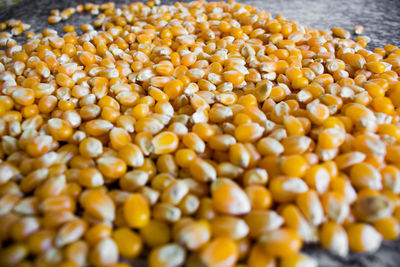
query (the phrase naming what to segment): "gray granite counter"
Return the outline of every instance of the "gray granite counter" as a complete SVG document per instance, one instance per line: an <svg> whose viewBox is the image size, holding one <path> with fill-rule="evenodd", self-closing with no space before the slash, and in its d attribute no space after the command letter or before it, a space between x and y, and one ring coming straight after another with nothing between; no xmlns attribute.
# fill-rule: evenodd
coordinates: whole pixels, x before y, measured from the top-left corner
<svg viewBox="0 0 400 267"><path fill-rule="evenodd" d="M352 32L354 25L362 25L366 28L364 34L370 36L372 40L368 48L382 47L386 44L400 45L400 0L323 0L319 1L311 0L247 0L242 2L253 5L270 12L274 15L281 13L287 18L299 21L302 25L324 29L329 29L334 26L341 27ZM335 267L339 266L350 267L395 267L400 266L400 241L395 242L385 242L377 253L366 255L352 254L346 258L339 258L317 247L307 247L303 250L318 260L321 267ZM110 1L100 0L85 1L79 0L20 0L20 3L0 10L0 21L12 18L20 19L24 22L32 25L32 30L37 31L50 26L47 22L47 17L51 9L63 9L68 7L75 6L79 3L92 2L101 3ZM61 32L62 26L70 24L79 25L92 21L91 15L74 14L71 19L53 26ZM128 3L128 0L113 0L117 3ZM140 263L134 263L134 266L146 266ZM162 0L163 4L175 2Z"/></svg>

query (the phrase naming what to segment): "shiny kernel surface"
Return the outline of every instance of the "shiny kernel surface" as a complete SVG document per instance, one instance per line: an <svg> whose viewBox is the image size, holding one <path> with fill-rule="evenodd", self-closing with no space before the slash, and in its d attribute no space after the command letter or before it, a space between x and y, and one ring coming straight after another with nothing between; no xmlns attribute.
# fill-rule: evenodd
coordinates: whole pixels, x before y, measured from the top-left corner
<svg viewBox="0 0 400 267"><path fill-rule="evenodd" d="M352 38L350 30L333 27L330 32L304 27L297 22L234 1L220 2L195 1L167 6L155 0L145 3L132 2L128 5L89 3L61 10L52 10L47 20L51 24L62 22L83 12L93 15L93 24L78 25L82 34L72 25L64 25L62 33L47 27L40 32L26 32L26 43L18 44L13 38L29 29L29 25L13 18L0 24L0 129L0 266L127 266L126 260L145 260L150 267L206 266L233 267L318 266L315 260L301 252L303 244L316 244L343 258L349 253L376 252L384 240L396 240L400 233L400 50L394 44L368 51L368 36ZM358 24L353 31L358 35L364 31Z"/></svg>

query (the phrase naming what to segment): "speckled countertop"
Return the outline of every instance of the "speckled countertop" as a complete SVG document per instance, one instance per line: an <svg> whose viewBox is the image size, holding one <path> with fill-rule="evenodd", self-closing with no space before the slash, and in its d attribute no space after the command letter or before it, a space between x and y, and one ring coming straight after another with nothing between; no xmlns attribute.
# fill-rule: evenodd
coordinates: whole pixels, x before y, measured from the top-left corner
<svg viewBox="0 0 400 267"><path fill-rule="evenodd" d="M299 21L302 25L324 29L329 29L334 26L341 27L351 31L355 25L362 25L366 28L364 33L373 39L368 48L382 47L386 44L400 45L400 0L242 0L243 3L254 5L275 15L280 13L290 19ZM304 251L318 260L320 267L396 267L400 266L400 240L396 242L385 242L377 253L371 254L352 254L345 258L339 258L317 247L306 247ZM32 31L38 31L49 26L46 19L51 9L63 9L68 7L75 6L79 3L92 2L103 3L111 0L93 0L89 1L79 0L21 0L18 4L5 8L0 9L0 22L12 18L20 19L24 22L32 25ZM69 24L79 25L93 21L93 17L89 15L75 14L68 21L60 23L53 27L60 31L63 26ZM128 0L113 0L118 4L133 2ZM134 267L145 266L145 264L135 262ZM162 0L163 5L174 2L169 0Z"/></svg>

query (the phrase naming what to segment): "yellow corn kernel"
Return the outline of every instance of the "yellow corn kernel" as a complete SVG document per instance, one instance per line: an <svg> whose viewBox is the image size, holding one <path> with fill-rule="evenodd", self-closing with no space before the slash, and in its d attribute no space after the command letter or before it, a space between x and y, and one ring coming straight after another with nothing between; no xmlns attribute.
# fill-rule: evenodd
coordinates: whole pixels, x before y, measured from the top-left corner
<svg viewBox="0 0 400 267"><path fill-rule="evenodd" d="M331 178L331 176L327 169L322 165L314 165L309 168L306 172L304 179L309 187L316 190L319 194L322 194L326 192L328 188Z"/></svg>
<svg viewBox="0 0 400 267"><path fill-rule="evenodd" d="M155 247L166 244L170 241L171 237L170 230L169 226L165 222L158 220L150 220L144 227L140 228L140 234L143 241L147 246L151 247Z"/></svg>
<svg viewBox="0 0 400 267"><path fill-rule="evenodd" d="M236 262L238 258L238 249L234 241L228 238L224 237L218 237L213 240L205 245L202 249L200 253L200 258L202 263L209 266L233 266Z"/></svg>
<svg viewBox="0 0 400 267"><path fill-rule="evenodd" d="M211 229L214 236L224 236L230 238L234 240L240 239L246 236L247 236L248 232L249 232L249 228L245 222L244 220L238 218L227 216L219 216L221 217L214 218L211 222Z"/></svg>
<svg viewBox="0 0 400 267"><path fill-rule="evenodd" d="M84 193L81 197L80 202L83 208L87 214L97 219L102 220L108 220L112 221L115 217L115 205L111 198L108 195L101 191L96 189L94 189Z"/></svg>
<svg viewBox="0 0 400 267"><path fill-rule="evenodd" d="M230 162L240 167L245 168L249 166L250 162L250 154L248 150L243 143L237 143L232 145L231 144L229 151L229 158Z"/></svg>
<svg viewBox="0 0 400 267"><path fill-rule="evenodd" d="M236 184L232 182L233 183L225 183L221 184L214 189L212 196L212 202L215 209L223 213L228 214L236 215L248 213L250 211L251 207L250 201L244 191Z"/></svg>
<svg viewBox="0 0 400 267"><path fill-rule="evenodd" d="M146 199L141 195L139 194L133 194L125 200L123 208L124 213L124 217L127 223L130 227L137 228L141 228L147 225L149 221L150 217L150 211L149 206Z"/></svg>
<svg viewBox="0 0 400 267"><path fill-rule="evenodd" d="M94 245L101 241L102 240L111 236L112 231L111 227L106 224L94 224L87 230L84 236L84 237L86 241L89 245Z"/></svg>
<svg viewBox="0 0 400 267"><path fill-rule="evenodd" d="M276 262L274 257L266 254L261 246L262 245L257 244L252 247L250 254L248 258L247 263L249 267L271 267L276 266Z"/></svg>
<svg viewBox="0 0 400 267"><path fill-rule="evenodd" d="M125 162L121 159L113 156L105 156L98 158L97 161L98 168L103 175L107 178L114 179L116 179L120 177L126 172L127 166Z"/></svg>
<svg viewBox="0 0 400 267"><path fill-rule="evenodd" d="M305 174L308 167L308 165L306 161L303 156L299 155L292 155L290 156L286 156L282 158L281 165L281 171L286 174L290 176L297 177L303 177Z"/></svg>
<svg viewBox="0 0 400 267"><path fill-rule="evenodd" d="M347 235L345 229L341 225L331 221L330 221L323 224L319 232L319 236L321 245L326 249L330 251L335 254L342 256L347 256L349 249L349 243Z"/></svg>
<svg viewBox="0 0 400 267"><path fill-rule="evenodd" d="M209 241L211 236L211 230L210 226L208 222L204 220L195 221L186 223L181 227L177 228L174 239L179 243L186 247L187 249L192 250L197 250Z"/></svg>
<svg viewBox="0 0 400 267"><path fill-rule="evenodd" d="M115 241L111 238L105 238L99 242L92 248L90 252L89 257L91 264L99 266L103 266L112 265L118 262L118 247Z"/></svg>
<svg viewBox="0 0 400 267"><path fill-rule="evenodd" d="M203 153L205 149L205 144L201 138L195 133L188 133L184 135L182 139L182 143L188 148L193 150L198 153Z"/></svg>
<svg viewBox="0 0 400 267"><path fill-rule="evenodd" d="M122 257L130 259L137 257L140 253L142 249L142 240L141 240L139 235L127 228L117 228L113 233L113 238L115 242L117 245L119 253Z"/></svg>
<svg viewBox="0 0 400 267"><path fill-rule="evenodd" d="M204 160L200 158L197 158L191 162L189 166L190 172L193 178L201 182L205 182L212 181L216 180L217 176L216 170L215 169L211 164Z"/></svg>
<svg viewBox="0 0 400 267"><path fill-rule="evenodd" d="M309 190L296 196L296 203L299 208L302 212L306 218L311 224L316 226L320 225L323 222L324 218L324 213L322 205L318 196L317 192L313 190Z"/></svg>
<svg viewBox="0 0 400 267"><path fill-rule="evenodd" d="M350 210L349 203L348 205L347 200L344 195L340 192L327 192L321 197L321 201L327 215L330 219L336 222L341 223L346 219L349 214Z"/></svg>
<svg viewBox="0 0 400 267"><path fill-rule="evenodd" d="M384 240L394 240L398 238L400 231L400 226L398 221L393 217L386 217L375 221L373 224L374 228L381 234Z"/></svg>
<svg viewBox="0 0 400 267"><path fill-rule="evenodd" d="M300 266L304 264L306 266L314 267L318 266L318 264L316 260L305 254L299 253L294 255L283 257L281 261L281 266L283 267L296 266Z"/></svg>
<svg viewBox="0 0 400 267"><path fill-rule="evenodd" d="M83 241L76 241L76 242L69 244L65 249L65 258L71 262L75 263L77 266L87 264L88 262L87 258L89 249L88 244Z"/></svg>
<svg viewBox="0 0 400 267"><path fill-rule="evenodd" d="M367 224L360 223L356 223L350 225L347 229L347 233L349 241L349 246L351 251L356 252L372 252L376 251L379 247L382 241L382 236L371 226Z"/></svg>
<svg viewBox="0 0 400 267"><path fill-rule="evenodd" d="M164 154L173 152L177 149L179 142L179 140L175 133L171 132L162 132L153 138L152 143L154 147L154 152L157 154Z"/></svg>
<svg viewBox="0 0 400 267"><path fill-rule="evenodd" d="M28 245L30 251L35 254L38 254L46 251L53 247L53 241L55 234L53 231L46 230L42 230L37 232L30 235L28 239L27 245Z"/></svg>
<svg viewBox="0 0 400 267"><path fill-rule="evenodd" d="M23 261L26 256L27 258L28 252L29 254L28 247L25 245L20 243L16 243L12 245L7 247L6 249L2 250L0 260L1 264L5 266L17 265L19 262Z"/></svg>
<svg viewBox="0 0 400 267"><path fill-rule="evenodd" d="M87 224L84 220L80 219L76 219L70 221L62 226L58 231L57 235L55 237L54 242L56 247L61 247L65 245L79 240L83 235L86 230L87 226Z"/></svg>
<svg viewBox="0 0 400 267"><path fill-rule="evenodd" d="M260 246L263 248L266 254L274 256L286 256L296 254L300 250L302 245L302 241L295 231L285 228L282 228L266 233L260 236L259 241Z"/></svg>
<svg viewBox="0 0 400 267"><path fill-rule="evenodd" d="M252 211L247 214L244 219L247 224L249 228L249 236L252 238L256 238L267 232L276 230L284 223L283 218L273 211L265 210L261 210L259 211Z"/></svg>
<svg viewBox="0 0 400 267"><path fill-rule="evenodd" d="M255 210L264 210L269 208L272 204L272 197L270 191L261 185L253 184L255 185L250 185L245 188L245 191L251 203L252 209Z"/></svg>
<svg viewBox="0 0 400 267"><path fill-rule="evenodd" d="M185 252L184 248L176 244L167 244L156 248L152 250L149 256L149 267L166 266L178 266L183 264L185 260L186 256L186 252Z"/></svg>

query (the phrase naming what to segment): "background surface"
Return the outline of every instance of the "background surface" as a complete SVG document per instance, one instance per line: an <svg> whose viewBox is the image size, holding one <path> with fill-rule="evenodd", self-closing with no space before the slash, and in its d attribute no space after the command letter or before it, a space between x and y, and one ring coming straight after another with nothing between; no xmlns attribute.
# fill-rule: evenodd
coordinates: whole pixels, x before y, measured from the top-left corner
<svg viewBox="0 0 400 267"><path fill-rule="evenodd" d="M363 25L365 29L364 35L371 37L372 41L369 45L370 49L383 46L389 44L400 45L400 0L273 0L243 0L238 2L254 5L275 15L282 14L289 19L298 21L303 25L323 29L329 29L333 27L341 27L352 32L355 25ZM396 267L400 266L400 241L384 243L380 250L376 253L368 255L357 255L353 254L346 258L336 257L317 247L306 247L304 251L318 260L320 267ZM63 9L74 6L79 3L92 2L99 3L110 2L105 0L22 0L17 4L0 9L0 22L11 18L20 19L25 23L32 25L32 31L40 31L44 28L50 26L46 21L51 9ZM72 24L78 26L84 23L92 22L94 17L86 14L74 14L69 20L51 26L60 31L64 25ZM133 2L128 0L113 0L118 4ZM176 1L162 0L162 4L170 4ZM135 267L145 266L145 264L134 262Z"/></svg>

